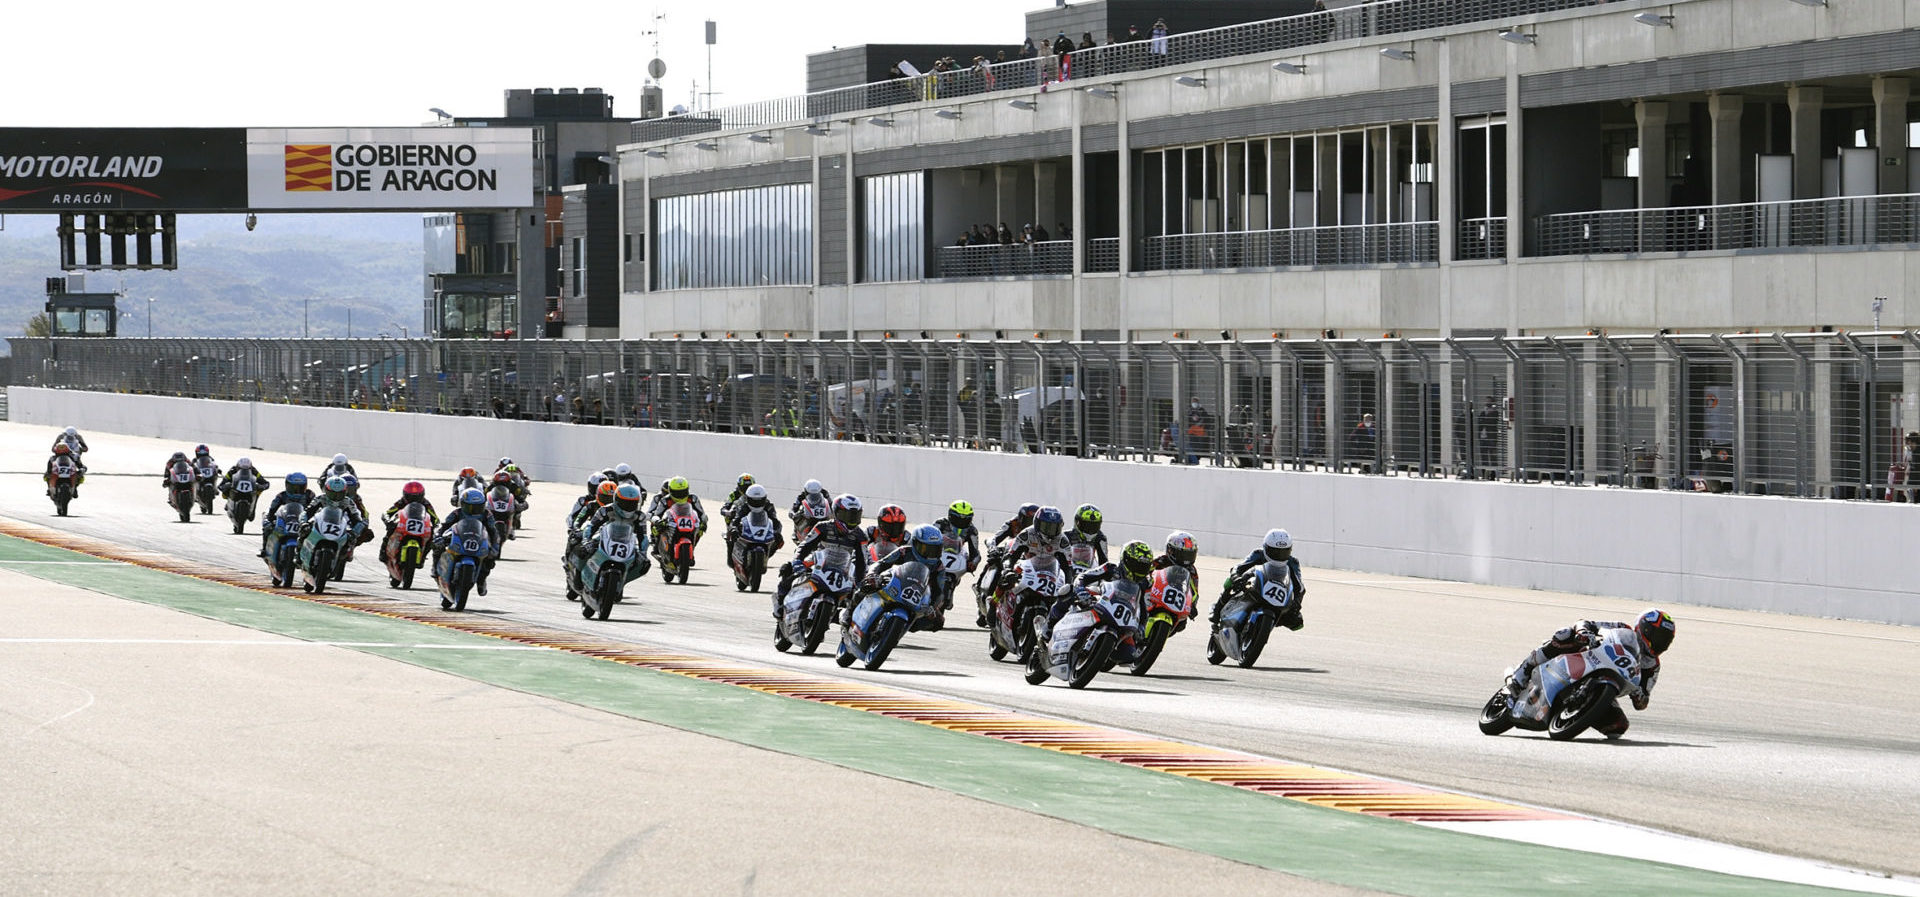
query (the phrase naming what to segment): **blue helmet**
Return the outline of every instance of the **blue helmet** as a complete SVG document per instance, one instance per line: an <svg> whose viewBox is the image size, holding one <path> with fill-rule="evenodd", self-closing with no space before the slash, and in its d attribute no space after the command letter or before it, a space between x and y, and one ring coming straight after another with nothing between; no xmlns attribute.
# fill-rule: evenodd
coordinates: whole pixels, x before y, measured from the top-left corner
<svg viewBox="0 0 1920 897"><path fill-rule="evenodd" d="M461 509L469 513L476 514L481 512L485 505L485 494L479 489L470 487L462 492L460 496L460 503Z"/></svg>
<svg viewBox="0 0 1920 897"><path fill-rule="evenodd" d="M357 493L359 482L355 476L351 474L345 474L340 477L344 483L345 490L350 494Z"/></svg>
<svg viewBox="0 0 1920 897"><path fill-rule="evenodd" d="M1034 516L1034 528L1042 536L1049 539L1056 538L1060 535L1064 527L1064 515L1058 507L1047 506L1039 509Z"/></svg>
<svg viewBox="0 0 1920 897"><path fill-rule="evenodd" d="M916 557L920 560L930 564L937 563L942 559L944 548L944 538L939 528L932 524L924 524L912 530L911 545Z"/></svg>
<svg viewBox="0 0 1920 897"><path fill-rule="evenodd" d="M307 485L307 478L304 473L298 472L291 472L285 478L285 487L290 490L305 489Z"/></svg>

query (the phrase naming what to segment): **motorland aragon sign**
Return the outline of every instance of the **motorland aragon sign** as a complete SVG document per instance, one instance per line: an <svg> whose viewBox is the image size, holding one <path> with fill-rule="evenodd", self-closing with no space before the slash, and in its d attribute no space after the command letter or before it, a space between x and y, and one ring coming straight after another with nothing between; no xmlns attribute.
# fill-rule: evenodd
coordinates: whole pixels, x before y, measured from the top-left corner
<svg viewBox="0 0 1920 897"><path fill-rule="evenodd" d="M184 211L236 210L244 205L246 175L243 136L241 129L95 128L0 128L0 212L75 212L149 210Z"/></svg>
<svg viewBox="0 0 1920 897"><path fill-rule="evenodd" d="M339 210L343 209L432 210L479 208L519 208L533 206L535 166L532 129L434 127L379 129L248 129L246 152L249 207L262 210Z"/></svg>

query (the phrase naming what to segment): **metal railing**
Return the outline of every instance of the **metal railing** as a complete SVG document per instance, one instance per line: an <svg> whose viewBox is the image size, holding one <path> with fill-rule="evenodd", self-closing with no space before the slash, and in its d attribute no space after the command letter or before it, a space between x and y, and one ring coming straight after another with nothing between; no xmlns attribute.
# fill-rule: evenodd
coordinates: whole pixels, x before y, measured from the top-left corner
<svg viewBox="0 0 1920 897"><path fill-rule="evenodd" d="M1149 237L1142 240L1135 270L1201 270L1309 266L1437 263L1438 222L1330 226L1237 232L1191 234Z"/></svg>
<svg viewBox="0 0 1920 897"><path fill-rule="evenodd" d="M1466 219L1459 222L1456 234L1456 259L1467 260L1505 259L1507 249L1507 219L1503 217Z"/></svg>
<svg viewBox="0 0 1920 897"><path fill-rule="evenodd" d="M1119 271L1119 238L1094 238L1088 240L1086 245L1085 270L1090 273L1115 273Z"/></svg>
<svg viewBox="0 0 1920 897"><path fill-rule="evenodd" d="M1072 273L1072 240L1053 240L1044 242L958 246L938 247L935 279L951 279L1068 275Z"/></svg>
<svg viewBox="0 0 1920 897"><path fill-rule="evenodd" d="M1337 41L1382 36L1592 6L1597 0L1380 0L1343 8L1078 50L1063 57L1048 55L837 89L718 108L714 110L631 123L631 140L636 143L673 139L716 130L797 124L899 105L1031 87L1063 80L1083 80L1251 54L1276 52Z"/></svg>
<svg viewBox="0 0 1920 897"><path fill-rule="evenodd" d="M1536 218L1533 255L1540 256L1773 249L1909 243L1920 242L1920 194L1847 197L1731 205L1660 208L1557 214Z"/></svg>
<svg viewBox="0 0 1920 897"><path fill-rule="evenodd" d="M1024 341L504 341L17 338L11 341L18 385L740 433L1230 466L1848 498L1914 497L1905 433L1920 428L1920 335L1909 333L1083 343Z"/></svg>

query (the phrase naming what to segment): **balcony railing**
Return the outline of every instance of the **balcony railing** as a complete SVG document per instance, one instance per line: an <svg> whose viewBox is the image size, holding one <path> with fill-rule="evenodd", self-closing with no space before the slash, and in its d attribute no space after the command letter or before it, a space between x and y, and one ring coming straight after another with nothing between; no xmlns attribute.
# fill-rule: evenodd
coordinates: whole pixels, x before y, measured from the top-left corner
<svg viewBox="0 0 1920 897"><path fill-rule="evenodd" d="M1094 238L1087 241L1085 270L1090 273L1114 273L1119 271L1119 238Z"/></svg>
<svg viewBox="0 0 1920 897"><path fill-rule="evenodd" d="M1729 205L1586 212L1545 216L1536 220L1532 254L1541 256L1781 249L1807 247L1914 243L1920 240L1920 193Z"/></svg>
<svg viewBox="0 0 1920 897"><path fill-rule="evenodd" d="M997 244L939 247L936 278L949 279L1067 275L1072 274L1072 242L1067 239L1027 244Z"/></svg>
<svg viewBox="0 0 1920 897"><path fill-rule="evenodd" d="M1434 263L1437 259L1437 222L1334 226L1223 233L1192 234L1149 237L1143 240L1136 270L1146 271Z"/></svg>
<svg viewBox="0 0 1920 897"><path fill-rule="evenodd" d="M1596 0L1383 0L1343 8L1173 35L1159 40L1146 39L1075 51L1063 60L1051 55L768 100L719 108L706 112L634 122L630 131L634 143L664 140L714 130L796 124L878 108L1036 86L1047 82L1096 78L1259 53L1269 53L1330 42L1409 32L1591 6Z"/></svg>
<svg viewBox="0 0 1920 897"><path fill-rule="evenodd" d="M1456 259L1467 260L1505 259L1507 247L1507 219L1503 217L1462 220L1459 224L1456 243Z"/></svg>

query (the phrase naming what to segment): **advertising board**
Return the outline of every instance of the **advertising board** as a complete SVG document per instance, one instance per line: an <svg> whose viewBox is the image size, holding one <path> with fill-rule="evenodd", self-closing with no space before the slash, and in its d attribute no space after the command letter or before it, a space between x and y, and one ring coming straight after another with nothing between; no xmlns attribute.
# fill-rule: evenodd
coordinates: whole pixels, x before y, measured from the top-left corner
<svg viewBox="0 0 1920 897"><path fill-rule="evenodd" d="M520 208L534 205L535 160L532 128L409 128L249 129L246 134L247 206L260 210L422 210Z"/></svg>
<svg viewBox="0 0 1920 897"><path fill-rule="evenodd" d="M117 128L0 128L0 212L75 212L135 210L196 211L242 211L247 204L245 130L237 129Z"/></svg>

